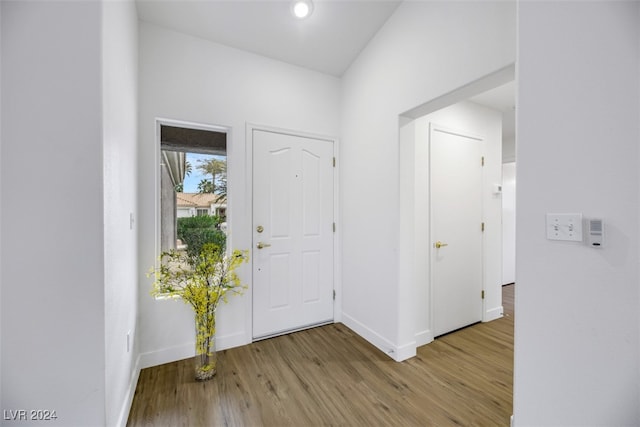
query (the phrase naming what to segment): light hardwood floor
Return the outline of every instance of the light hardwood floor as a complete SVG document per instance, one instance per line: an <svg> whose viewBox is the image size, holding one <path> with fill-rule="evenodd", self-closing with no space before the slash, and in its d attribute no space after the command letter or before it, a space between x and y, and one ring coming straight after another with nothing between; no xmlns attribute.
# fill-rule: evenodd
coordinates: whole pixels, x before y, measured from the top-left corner
<svg viewBox="0 0 640 427"><path fill-rule="evenodd" d="M196 382L193 378L193 361L189 359L147 369L141 372L128 422L128 426L314 426L318 425L359 426L508 426L512 408L513 342L513 303L514 285L503 287L504 317L493 322L478 324L441 337L430 344L419 348L417 356L402 363L394 362L342 324L334 324L254 343L250 345L219 352L218 376L207 382Z"/></svg>

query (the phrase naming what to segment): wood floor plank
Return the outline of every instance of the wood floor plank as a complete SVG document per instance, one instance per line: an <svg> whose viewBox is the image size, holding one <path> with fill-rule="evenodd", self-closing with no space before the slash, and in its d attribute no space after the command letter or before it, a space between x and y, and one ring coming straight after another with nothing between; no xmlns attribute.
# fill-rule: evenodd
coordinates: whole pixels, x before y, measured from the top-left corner
<svg viewBox="0 0 640 427"><path fill-rule="evenodd" d="M196 382L193 378L193 360L189 359L142 370L129 416L128 426L406 426L508 426L512 408L514 285L503 287L504 317L492 322L478 324L438 338L431 344L418 348L417 356L402 363L393 361L342 324L330 325L258 342L245 346L219 352L218 373L212 381Z"/></svg>

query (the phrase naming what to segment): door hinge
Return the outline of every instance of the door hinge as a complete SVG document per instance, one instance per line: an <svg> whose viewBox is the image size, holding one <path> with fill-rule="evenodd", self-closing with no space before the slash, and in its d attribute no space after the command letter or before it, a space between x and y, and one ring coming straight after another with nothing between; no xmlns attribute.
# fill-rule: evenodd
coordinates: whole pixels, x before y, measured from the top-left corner
<svg viewBox="0 0 640 427"><path fill-rule="evenodd" d="M336 165L336 159L337 158L333 157L333 166L335 169Z"/></svg>
<svg viewBox="0 0 640 427"><path fill-rule="evenodd" d="M481 292L481 298L484 299L485 299L485 292L483 289Z"/></svg>
<svg viewBox="0 0 640 427"><path fill-rule="evenodd" d="M484 166L485 164L485 159L483 155L481 158L481 166Z"/></svg>
<svg viewBox="0 0 640 427"><path fill-rule="evenodd" d="M333 226L333 231L335 234L336 230L336 224L334 221Z"/></svg>
<svg viewBox="0 0 640 427"><path fill-rule="evenodd" d="M337 291L333 290L333 300L337 299L336 298L336 292Z"/></svg>
<svg viewBox="0 0 640 427"><path fill-rule="evenodd" d="M485 230L485 224L483 221L481 224L481 231L484 232Z"/></svg>

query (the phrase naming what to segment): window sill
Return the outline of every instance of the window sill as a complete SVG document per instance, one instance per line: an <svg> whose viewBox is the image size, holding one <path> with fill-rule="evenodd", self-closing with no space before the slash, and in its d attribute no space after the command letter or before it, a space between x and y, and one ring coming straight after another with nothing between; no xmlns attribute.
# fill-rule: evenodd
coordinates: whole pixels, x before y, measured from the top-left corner
<svg viewBox="0 0 640 427"><path fill-rule="evenodd" d="M173 300L180 299L182 298L178 295L164 294L154 296L155 300Z"/></svg>

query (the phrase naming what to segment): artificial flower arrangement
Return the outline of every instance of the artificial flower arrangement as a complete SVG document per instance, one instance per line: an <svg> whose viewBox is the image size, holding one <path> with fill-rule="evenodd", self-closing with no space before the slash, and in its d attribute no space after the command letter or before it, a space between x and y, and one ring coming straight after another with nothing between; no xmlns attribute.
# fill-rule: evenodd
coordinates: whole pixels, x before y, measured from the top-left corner
<svg viewBox="0 0 640 427"><path fill-rule="evenodd" d="M229 255L221 246L211 243L203 244L200 254L190 255L182 251L172 250L164 252L160 255L159 267L151 269L155 279L151 294L156 297L179 298L192 307L195 315L196 348L195 371L196 380L208 380L216 374L217 362L215 347L216 309L220 301L227 302L229 295L241 295L248 287L243 284L235 271L241 264L248 261L248 251L234 250Z"/></svg>

